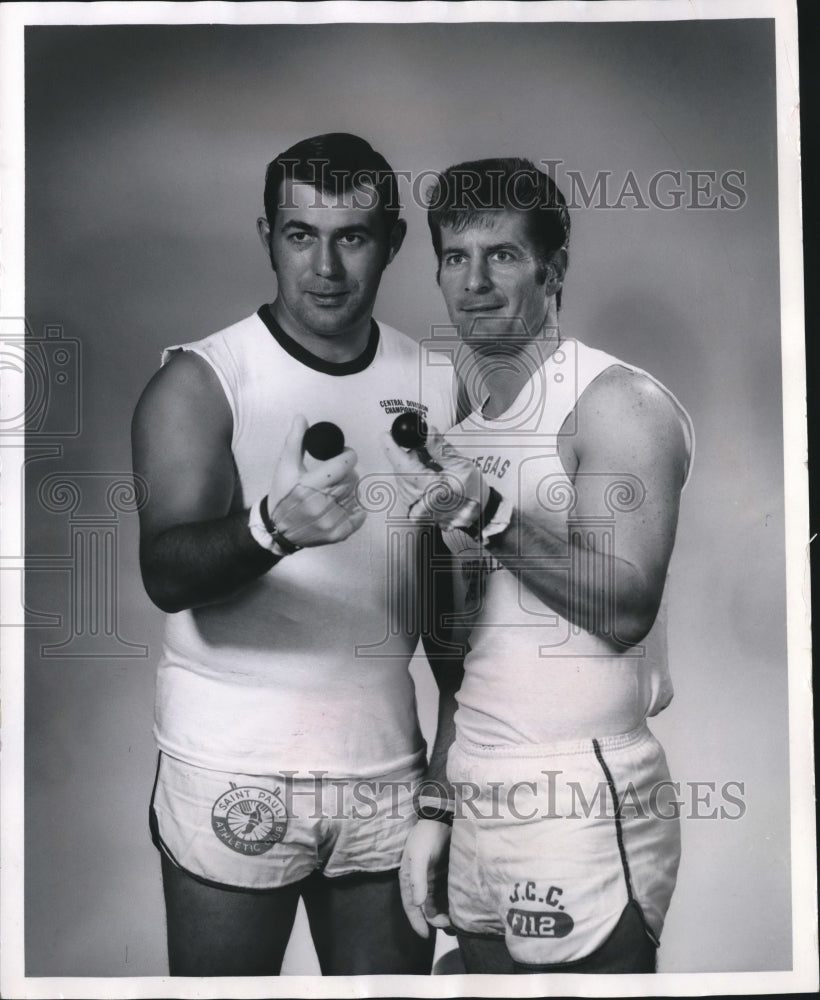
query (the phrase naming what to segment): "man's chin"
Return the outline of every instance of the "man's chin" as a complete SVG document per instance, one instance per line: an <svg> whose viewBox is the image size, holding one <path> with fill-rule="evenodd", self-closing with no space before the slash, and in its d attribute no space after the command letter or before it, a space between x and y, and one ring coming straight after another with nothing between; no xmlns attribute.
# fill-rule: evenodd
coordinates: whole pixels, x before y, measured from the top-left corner
<svg viewBox="0 0 820 1000"><path fill-rule="evenodd" d="M358 310L352 310L348 308L326 308L322 307L312 309L305 315L304 320L306 324L316 335L329 337L342 336L348 333L365 318Z"/></svg>
<svg viewBox="0 0 820 1000"><path fill-rule="evenodd" d="M529 339L518 334L511 334L505 335L498 332L490 333L474 333L461 339L474 353L486 356L489 355L508 356L516 354L525 348L529 342Z"/></svg>

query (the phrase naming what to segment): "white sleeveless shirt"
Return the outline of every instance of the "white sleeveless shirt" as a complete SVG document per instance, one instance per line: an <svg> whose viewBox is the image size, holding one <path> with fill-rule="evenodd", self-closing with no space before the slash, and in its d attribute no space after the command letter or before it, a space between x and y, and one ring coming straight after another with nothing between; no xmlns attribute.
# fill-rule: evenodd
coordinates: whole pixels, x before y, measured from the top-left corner
<svg viewBox="0 0 820 1000"><path fill-rule="evenodd" d="M286 558L226 601L169 615L158 673L154 732L161 751L198 766L262 774L285 769L367 777L405 767L422 758L425 749L417 722L414 686L407 667L418 640L418 621L411 602L416 590L415 528L394 520L395 483L379 439L402 409L422 409L430 423L443 428L453 424L452 368L445 364L420 364L420 345L390 327L373 322L369 346L359 359L337 365L312 356L282 332L266 306L256 314L201 341L165 350L163 363L177 350L190 350L206 360L217 374L233 417L232 449L237 474L232 510L247 508L269 491L272 473L295 414L302 413L310 423L326 420L336 423L357 453L361 501L368 513L363 527L341 543L304 549Z"/></svg>
<svg viewBox="0 0 820 1000"><path fill-rule="evenodd" d="M637 646L618 653L609 642L574 625L539 600L515 575L483 549L480 596L473 594L472 632L456 718L459 737L486 746L544 745L559 740L618 734L632 730L649 715L657 714L670 702L673 692L667 657L665 600L649 635ZM558 435L586 387L605 370L615 365L648 374L605 353L568 339L534 372L510 408L496 419L485 419L478 411L469 416L447 434L447 439L481 468L486 480L527 516L552 511L564 522L573 499L573 486L558 455ZM595 530L606 534L616 531L618 509L640 503L641 487L635 477L617 476L608 490ZM461 549L464 559L476 558L476 549L463 532L445 532L445 540L453 551ZM674 404L680 419L690 457L693 445L692 421L672 394L653 378Z"/></svg>

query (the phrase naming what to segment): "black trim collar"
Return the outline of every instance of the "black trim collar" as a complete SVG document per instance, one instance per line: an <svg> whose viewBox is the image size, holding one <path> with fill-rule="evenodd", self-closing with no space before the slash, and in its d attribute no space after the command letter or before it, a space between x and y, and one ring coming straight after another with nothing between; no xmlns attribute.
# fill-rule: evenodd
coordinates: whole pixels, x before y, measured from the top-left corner
<svg viewBox="0 0 820 1000"><path fill-rule="evenodd" d="M318 357L309 351L287 334L276 321L268 303L264 304L256 313L281 347L295 359L309 368L328 375L341 376L355 374L368 368L375 357L380 338L380 330L375 320L371 318L370 336L364 351L356 358L343 362L332 362Z"/></svg>

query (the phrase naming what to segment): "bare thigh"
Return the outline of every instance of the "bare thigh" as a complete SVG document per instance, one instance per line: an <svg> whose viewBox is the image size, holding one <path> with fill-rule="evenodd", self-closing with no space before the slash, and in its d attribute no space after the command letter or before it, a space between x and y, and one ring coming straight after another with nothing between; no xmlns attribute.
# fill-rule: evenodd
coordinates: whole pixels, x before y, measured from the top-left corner
<svg viewBox="0 0 820 1000"><path fill-rule="evenodd" d="M163 853L162 858L163 887L166 907L169 969L172 976L224 976L278 975L294 921L302 882L278 889L254 892L221 888L203 883L176 866Z"/></svg>
<svg viewBox="0 0 820 1000"><path fill-rule="evenodd" d="M329 878L317 873L302 883L302 894L323 975L404 974L431 974L435 936L424 939L417 935L409 923L402 907L396 870L383 873L368 873Z"/></svg>

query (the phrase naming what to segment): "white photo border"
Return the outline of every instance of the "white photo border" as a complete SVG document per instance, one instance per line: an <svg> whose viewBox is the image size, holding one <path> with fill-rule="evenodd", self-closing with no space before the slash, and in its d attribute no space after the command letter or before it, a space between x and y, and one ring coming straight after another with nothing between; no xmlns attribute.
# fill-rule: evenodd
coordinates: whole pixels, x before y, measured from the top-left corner
<svg viewBox="0 0 820 1000"><path fill-rule="evenodd" d="M2 806L0 924L2 951L1 993L11 997L143 997L396 996L532 996L581 994L591 996L781 993L817 990L817 914L812 709L807 695L811 676L807 456L799 140L799 105L796 8L779 0L719 0L698 4L675 0L640 0L583 5L559 3L442 2L400 3L32 3L4 4L0 10L2 162L0 318L24 316L23 29L28 24L313 24L343 22L594 21L772 18L776 19L780 270L786 509L787 605L792 811L791 833L794 969L789 972L659 974L647 982L630 977L588 977L580 987L576 977L559 976L518 978L461 976L416 979L404 977L248 979L106 978L34 978L25 976L23 909L23 613L13 571L0 574L0 616L2 620ZM23 444L3 446L0 490L4 552L22 553L24 523L20 508ZM23 412L22 373L3 371L0 405L12 413ZM20 570L15 558L5 559L0 569Z"/></svg>

